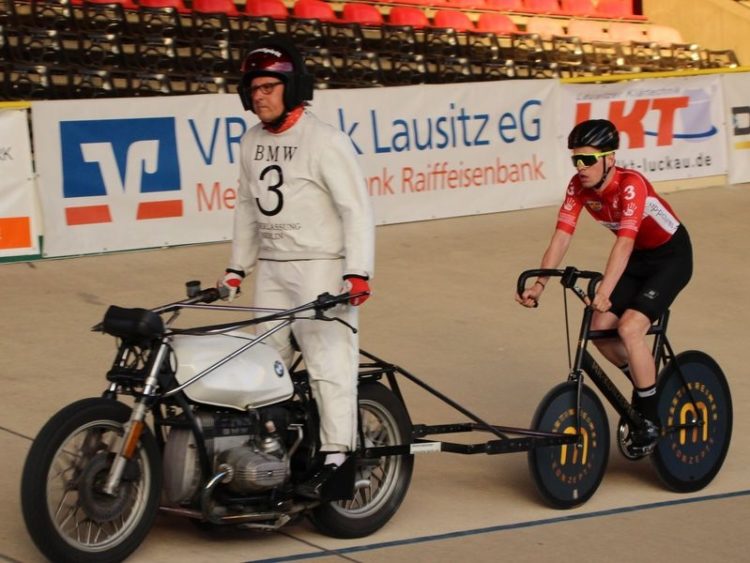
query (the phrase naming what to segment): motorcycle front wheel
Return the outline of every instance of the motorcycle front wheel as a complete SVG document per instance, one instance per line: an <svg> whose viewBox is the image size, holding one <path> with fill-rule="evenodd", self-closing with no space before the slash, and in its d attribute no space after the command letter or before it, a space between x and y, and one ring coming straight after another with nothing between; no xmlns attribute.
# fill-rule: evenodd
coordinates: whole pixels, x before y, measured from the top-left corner
<svg viewBox="0 0 750 563"><path fill-rule="evenodd" d="M326 503L316 508L310 516L314 524L322 533L339 538L356 538L370 535L387 523L398 509L408 490L413 470L413 455L393 455L380 457L375 463L363 465L357 472L353 499ZM359 386L359 404L362 432L365 442L359 447L372 447L408 444L411 439L411 422L402 401L387 387L379 383L368 383Z"/></svg>
<svg viewBox="0 0 750 563"><path fill-rule="evenodd" d="M21 489L22 510L27 529L37 547L49 560L57 562L96 563L122 561L138 547L150 529L157 513L162 476L160 452L152 433L145 427L133 458L126 466L119 488L113 496L102 491L131 411L129 407L116 401L91 397L69 405L52 417L42 429L32 445L24 466Z"/></svg>

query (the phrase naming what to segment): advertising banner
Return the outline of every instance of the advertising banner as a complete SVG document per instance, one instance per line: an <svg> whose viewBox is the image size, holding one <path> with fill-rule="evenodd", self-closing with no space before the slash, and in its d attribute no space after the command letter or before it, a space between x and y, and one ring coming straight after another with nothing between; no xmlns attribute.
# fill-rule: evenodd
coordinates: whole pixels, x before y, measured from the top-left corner
<svg viewBox="0 0 750 563"><path fill-rule="evenodd" d="M724 74L722 78L724 89L724 96L727 114L727 132L729 159L729 173L728 182L733 183L741 183L750 182L750 73Z"/></svg>
<svg viewBox="0 0 750 563"><path fill-rule="evenodd" d="M567 177L561 178L561 148L556 133L556 115L557 81L536 80L432 86L412 86L382 89L327 91L316 113L348 134L358 152L379 223L391 223L486 213L546 205L561 201Z"/></svg>
<svg viewBox="0 0 750 563"><path fill-rule="evenodd" d="M5 109L0 108L0 258L39 254L38 231L35 210L35 197L31 150L28 125L27 110Z"/></svg>
<svg viewBox="0 0 750 563"><path fill-rule="evenodd" d="M32 109L36 162L45 223L44 256L57 256L224 240L231 237L232 212L238 182L240 137L256 120L252 113L244 112L236 95L204 95L124 100L94 100L34 102ZM561 198L567 178L559 177L561 153L556 131L556 81L537 80L461 85L442 85L373 89L316 91L311 111L349 135L363 170L379 224L502 211L556 203Z"/></svg>
<svg viewBox="0 0 750 563"><path fill-rule="evenodd" d="M613 121L621 134L620 148L616 154L618 165L640 171L652 182L726 174L727 166L724 107L720 76L695 76L683 78L666 78L609 84L563 85L561 91L560 131L568 131L578 122L592 118L604 118Z"/></svg>

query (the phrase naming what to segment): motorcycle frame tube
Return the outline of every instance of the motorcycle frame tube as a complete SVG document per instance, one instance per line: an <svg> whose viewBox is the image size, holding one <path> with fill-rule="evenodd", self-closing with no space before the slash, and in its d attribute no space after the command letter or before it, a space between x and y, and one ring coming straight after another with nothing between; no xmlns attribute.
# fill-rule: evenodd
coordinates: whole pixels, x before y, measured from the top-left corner
<svg viewBox="0 0 750 563"><path fill-rule="evenodd" d="M364 378L378 378L385 374L394 393L404 402L397 382L396 374L404 377L473 421L466 423L435 425L413 425L412 432L413 443L400 445L365 448L359 454L365 458L374 458L386 455L410 455L415 453L440 451L463 454L474 454L478 453L495 454L527 451L536 447L572 444L578 440L579 435L537 431L529 429L492 425L399 366L391 364L364 350L360 350L361 355L375 363L367 365L368 371L364 374ZM428 440L421 436L474 431L489 432L500 439L475 444L466 444ZM511 433L522 437L510 437Z"/></svg>

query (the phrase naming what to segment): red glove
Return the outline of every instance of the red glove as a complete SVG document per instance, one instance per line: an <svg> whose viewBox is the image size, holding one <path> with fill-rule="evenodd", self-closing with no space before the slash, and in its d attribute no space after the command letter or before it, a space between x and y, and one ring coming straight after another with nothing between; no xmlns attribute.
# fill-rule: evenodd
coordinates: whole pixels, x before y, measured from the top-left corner
<svg viewBox="0 0 750 563"><path fill-rule="evenodd" d="M217 283L217 287L225 287L229 292L228 296L225 299L231 302L239 293L241 283L244 278L244 273L236 270L227 269L223 277Z"/></svg>
<svg viewBox="0 0 750 563"><path fill-rule="evenodd" d="M367 278L356 275L346 275L344 278L344 291L349 293L354 296L350 298L350 304L354 306L358 306L364 303L369 297L371 293L370 287Z"/></svg>

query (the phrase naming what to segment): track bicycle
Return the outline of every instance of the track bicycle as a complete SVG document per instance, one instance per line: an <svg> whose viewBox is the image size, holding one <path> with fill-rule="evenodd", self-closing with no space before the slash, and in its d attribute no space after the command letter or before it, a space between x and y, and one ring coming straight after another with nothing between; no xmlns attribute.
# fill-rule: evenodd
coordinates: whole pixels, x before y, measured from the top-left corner
<svg viewBox="0 0 750 563"><path fill-rule="evenodd" d="M594 310L586 306L583 313L576 350L567 380L551 389L538 406L532 422L532 430L577 435L576 443L530 449L528 455L530 469L535 483L543 497L554 506L566 508L582 503L595 492L606 470L610 440L607 416L599 396L584 382L586 375L620 416L617 433L617 444L622 454L631 461L649 456L660 479L669 489L679 492L697 491L709 484L721 468L730 444L733 418L730 390L725 376L717 362L704 352L695 350L675 353L667 337L669 310L647 332L653 336L653 354L657 369L658 423L660 434L650 453L635 453L631 438L633 431L644 429L644 418L622 394L588 350L589 343L601 339L618 338L616 330L592 330L590 325ZM597 283L603 278L601 273L568 268L562 269L538 269L525 271L518 277L517 288L519 296L525 289L527 280L532 277L558 277L565 291L571 290L585 305L592 300ZM586 292L576 284L579 280L589 280Z"/></svg>

